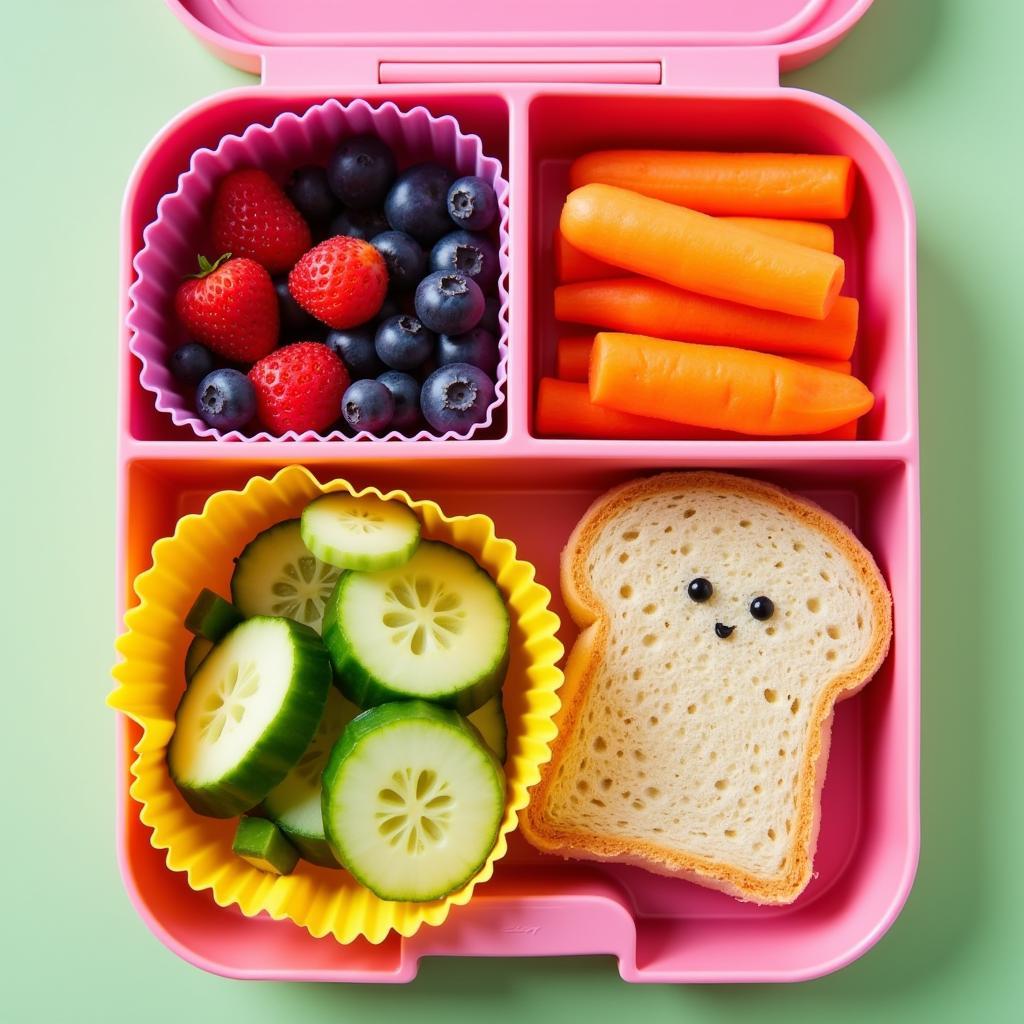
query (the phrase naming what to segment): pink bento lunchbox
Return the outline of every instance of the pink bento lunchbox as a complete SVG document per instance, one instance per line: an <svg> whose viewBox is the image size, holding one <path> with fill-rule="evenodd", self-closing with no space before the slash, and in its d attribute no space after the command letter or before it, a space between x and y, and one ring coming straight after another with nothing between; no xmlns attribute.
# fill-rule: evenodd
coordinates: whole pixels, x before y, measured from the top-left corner
<svg viewBox="0 0 1024 1024"><path fill-rule="evenodd" d="M397 488L438 501L451 514L485 512L552 590L567 647L575 631L557 595L557 556L573 525L594 497L615 483L663 468L717 467L764 477L809 495L850 524L874 554L892 590L896 629L891 653L874 683L837 708L814 881L793 906L769 909L629 867L568 862L536 853L516 834L490 881L441 925L405 938L393 933L381 944L314 939L299 926L222 908L167 868L128 794L129 766L139 729L122 716L118 726L118 855L129 896L152 931L182 958L215 973L241 978L402 983L413 978L423 955L530 956L613 954L623 979L640 982L764 982L812 979L841 967L871 948L896 917L912 886L919 846L919 516L914 217L907 185L891 153L868 125L832 100L779 85L779 74L824 54L852 28L871 0L771 0L737 5L637 0L627 5L521 0L517 3L469 5L465 27L438 23L433 8L400 0L388 4L332 5L313 0L168 0L172 10L216 55L262 79L201 101L177 117L151 143L132 174L124 204L120 283L125 317L144 231L197 150L333 98L450 116L502 164L508 188L507 337L503 411L491 429L466 439L225 441L206 438L173 423L143 387L126 324L120 340L119 531L119 611L132 604L132 579L149 564L151 545L211 494L300 461L322 479L343 475L357 486ZM847 153L857 164L860 179L853 213L837 230L837 252L847 260L847 292L859 298L863 312L854 368L878 399L855 441L607 441L540 438L533 425L535 383L555 366L552 235L572 158L590 149L630 146Z"/></svg>

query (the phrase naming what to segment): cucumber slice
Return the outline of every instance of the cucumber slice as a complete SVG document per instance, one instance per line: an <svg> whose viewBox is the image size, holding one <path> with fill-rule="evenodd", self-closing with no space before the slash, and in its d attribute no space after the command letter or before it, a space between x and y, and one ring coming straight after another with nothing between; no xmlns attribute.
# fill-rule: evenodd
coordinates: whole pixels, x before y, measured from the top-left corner
<svg viewBox="0 0 1024 1024"><path fill-rule="evenodd" d="M509 617L498 587L467 553L440 542L423 541L404 567L370 573L346 573L340 580L329 600L324 619L324 638L342 691L361 708L408 698L428 699L467 714L479 707L499 690L507 668Z"/></svg>
<svg viewBox="0 0 1024 1024"><path fill-rule="evenodd" d="M362 571L371 571L395 567L406 563L420 543L420 523L414 512L403 503L392 500L386 501L370 495L356 497L346 494L337 493L321 496L305 508L301 518L301 536L308 549L321 560L335 566Z"/></svg>
<svg viewBox="0 0 1024 1024"><path fill-rule="evenodd" d="M184 667L185 681L190 681L209 652L214 648L214 643L202 636L196 635L191 641L186 653Z"/></svg>
<svg viewBox="0 0 1024 1024"><path fill-rule="evenodd" d="M263 812L276 823L283 833L307 861L326 867L340 866L331 852L324 829L321 808L322 774L332 748L346 726L361 711L345 699L335 687L330 687L325 708L319 727L310 745L287 777L265 797L262 803Z"/></svg>
<svg viewBox="0 0 1024 1024"><path fill-rule="evenodd" d="M332 752L323 779L323 816L328 838L336 856L359 882L385 900L429 901L440 898L462 887L479 869L493 847L504 811L505 779L500 765L466 721L456 713L418 700L384 705L363 713L348 726Z"/></svg>
<svg viewBox="0 0 1024 1024"><path fill-rule="evenodd" d="M189 631L210 641L216 643L244 619L243 614L233 605L209 589L204 588L197 597L185 619L185 626Z"/></svg>
<svg viewBox="0 0 1024 1024"><path fill-rule="evenodd" d="M232 848L234 853L261 871L279 875L288 875L293 871L298 860L299 854L273 822L256 817L242 817L238 823Z"/></svg>
<svg viewBox="0 0 1024 1024"><path fill-rule="evenodd" d="M254 807L286 776L308 746L320 721L331 681L329 660L318 635L308 627L284 618L257 617L245 621L230 632L203 661L181 699L167 755L171 777L191 807L199 813L215 817L230 817Z"/></svg>
<svg viewBox="0 0 1024 1024"><path fill-rule="evenodd" d="M340 573L338 567L326 564L315 557L303 542L298 518L282 522L262 532L250 542L237 558L231 581L232 598L241 613L246 616L262 615L283 616L306 624L319 631L321 627L324 607Z"/></svg>
<svg viewBox="0 0 1024 1024"><path fill-rule="evenodd" d="M506 761L507 751L507 724L503 709L501 693L493 697L478 709L467 716L469 721L478 731L486 744L502 763Z"/></svg>

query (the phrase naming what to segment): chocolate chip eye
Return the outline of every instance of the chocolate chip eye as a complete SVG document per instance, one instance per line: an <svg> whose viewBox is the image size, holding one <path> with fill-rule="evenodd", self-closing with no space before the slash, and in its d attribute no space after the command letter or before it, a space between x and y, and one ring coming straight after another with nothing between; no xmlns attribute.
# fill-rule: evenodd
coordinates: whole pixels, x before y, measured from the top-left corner
<svg viewBox="0 0 1024 1024"><path fill-rule="evenodd" d="M713 587L709 580L699 577L692 580L688 585L687 592L690 598L694 601L700 603L708 601L713 593Z"/></svg>
<svg viewBox="0 0 1024 1024"><path fill-rule="evenodd" d="M762 595L755 598L750 604L749 609L751 616L755 619L761 621L765 621L771 618L774 613L774 603L767 597Z"/></svg>

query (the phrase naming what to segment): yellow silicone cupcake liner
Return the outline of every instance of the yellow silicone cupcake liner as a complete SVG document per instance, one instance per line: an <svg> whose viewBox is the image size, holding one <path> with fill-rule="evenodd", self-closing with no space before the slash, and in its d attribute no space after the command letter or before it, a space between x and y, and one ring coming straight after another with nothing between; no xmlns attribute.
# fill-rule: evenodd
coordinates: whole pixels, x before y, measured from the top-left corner
<svg viewBox="0 0 1024 1024"><path fill-rule="evenodd" d="M548 607L550 592L534 580L534 566L517 558L513 542L496 537L493 522L485 515L446 516L434 501L414 500L402 491L356 490L343 479L322 484L304 467L291 465L272 478L253 477L242 491L221 491L209 497L201 514L181 518L172 537L160 540L153 547L153 566L134 581L139 603L125 615L126 630L116 645L123 659L112 673L119 684L107 701L143 728L132 770L131 796L140 804L140 820L151 829L151 845L165 851L168 868L185 873L193 890L209 890L219 906L237 905L247 917L265 912L275 919L289 919L318 937L330 934L344 944L361 936L378 944L392 931L410 937L422 924L441 925L452 907L468 903L476 886L489 879L529 798L527 789L538 780L540 765L549 759L562 674L557 665L564 650L556 637L559 619ZM184 683L182 661L188 638L182 622L194 599L204 585L225 593L234 558L257 533L282 520L295 517L312 498L334 490L404 501L420 515L424 537L446 541L470 553L493 577L504 595L511 616L510 664L503 694L509 733L506 808L495 847L479 872L460 890L443 900L424 903L383 902L342 871L319 868L302 861L291 876L274 877L251 867L231 852L234 822L201 817L189 808L169 778L165 757Z"/></svg>

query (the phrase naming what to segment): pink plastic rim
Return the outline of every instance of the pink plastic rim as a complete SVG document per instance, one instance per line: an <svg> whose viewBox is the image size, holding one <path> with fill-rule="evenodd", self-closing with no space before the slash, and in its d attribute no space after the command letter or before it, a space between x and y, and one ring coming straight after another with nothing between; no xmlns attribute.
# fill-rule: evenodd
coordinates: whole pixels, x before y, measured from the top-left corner
<svg viewBox="0 0 1024 1024"><path fill-rule="evenodd" d="M508 353L509 188L498 159L484 155L480 137L462 132L454 116L437 117L419 105L403 111L390 100L375 106L361 99L345 104L331 98L300 113L284 112L267 125L255 123L239 135L226 135L214 149L199 149L192 155L188 169L179 176L177 190L160 198L155 219L143 232L143 246L132 261L135 279L128 291L129 351L141 361L140 385L154 395L157 411L169 414L174 425L189 427L198 437L222 441L374 441L465 440L490 429L505 399ZM482 420L463 432L450 431L440 434L424 429L411 436L393 430L382 436L362 431L351 437L336 429L325 434L309 431L273 435L264 430L250 436L237 430L222 432L202 422L180 391L166 364L170 351L183 340L171 313L174 289L193 263L203 230L203 214L217 182L230 171L256 165L273 173L323 159L345 134L376 133L397 150L402 164L431 159L445 164L459 174L476 174L494 186L499 204L499 356L494 399Z"/></svg>

